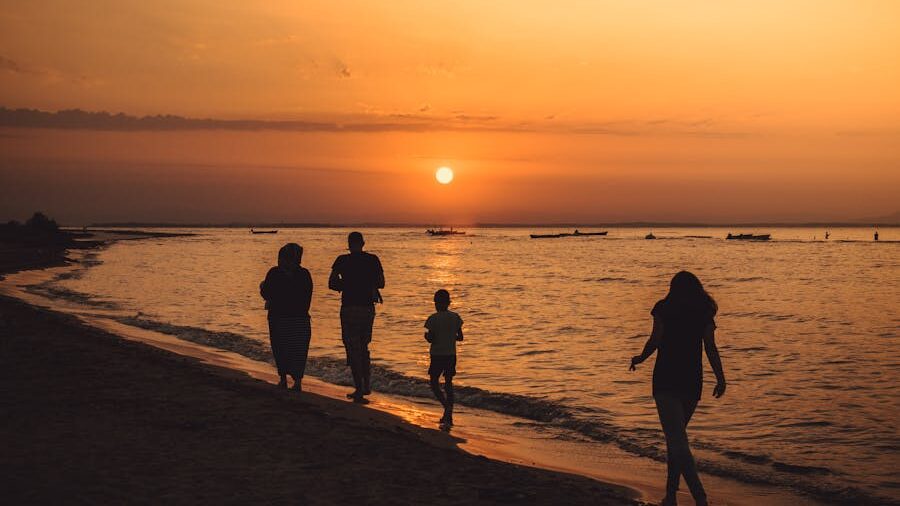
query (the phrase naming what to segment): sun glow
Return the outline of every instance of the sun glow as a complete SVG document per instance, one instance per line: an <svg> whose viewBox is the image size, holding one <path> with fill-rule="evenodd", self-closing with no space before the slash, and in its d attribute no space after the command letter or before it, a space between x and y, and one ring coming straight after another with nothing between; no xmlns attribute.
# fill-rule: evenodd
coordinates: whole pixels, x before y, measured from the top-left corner
<svg viewBox="0 0 900 506"><path fill-rule="evenodd" d="M440 183L445 185L450 183L454 179L454 174L452 169L448 167L441 167L436 170L435 175L436 180Z"/></svg>

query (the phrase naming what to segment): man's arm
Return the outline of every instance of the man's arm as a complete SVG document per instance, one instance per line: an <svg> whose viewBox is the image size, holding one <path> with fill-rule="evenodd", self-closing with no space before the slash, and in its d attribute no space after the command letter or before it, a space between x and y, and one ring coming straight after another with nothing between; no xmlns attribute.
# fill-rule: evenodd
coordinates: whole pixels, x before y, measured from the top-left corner
<svg viewBox="0 0 900 506"><path fill-rule="evenodd" d="M726 382L723 368L720 356L715 341L715 326L711 323L706 329L703 336L703 341L705 350L711 366L716 377L717 383L712 394L717 398L721 397L725 393L726 387Z"/></svg>
<svg viewBox="0 0 900 506"><path fill-rule="evenodd" d="M333 264L331 272L329 277L328 286L330 290L341 292L343 288L343 280L339 273L338 267L341 257L338 257Z"/></svg>
<svg viewBox="0 0 900 506"><path fill-rule="evenodd" d="M663 324L659 317L654 317L653 328L650 336L645 344L641 354L632 357L631 361L630 370L635 370L635 366L641 363L651 356L655 352L659 345L663 330Z"/></svg>
<svg viewBox="0 0 900 506"><path fill-rule="evenodd" d="M428 330L424 333L424 337L427 342L431 343L432 341L431 334L430 330Z"/></svg>
<svg viewBox="0 0 900 506"><path fill-rule="evenodd" d="M330 290L341 292L343 285L342 280L339 274L336 270L332 270L329 277L328 286Z"/></svg>
<svg viewBox="0 0 900 506"><path fill-rule="evenodd" d="M457 333L456 341L463 341L464 339L463 331L461 327L460 327Z"/></svg>

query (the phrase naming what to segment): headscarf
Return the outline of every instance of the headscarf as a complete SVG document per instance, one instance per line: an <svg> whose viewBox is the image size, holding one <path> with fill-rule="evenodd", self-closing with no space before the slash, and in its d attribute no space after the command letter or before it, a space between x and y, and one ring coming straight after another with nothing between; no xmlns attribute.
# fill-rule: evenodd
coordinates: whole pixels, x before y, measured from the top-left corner
<svg viewBox="0 0 900 506"><path fill-rule="evenodd" d="M278 257L278 266L288 274L292 274L299 270L303 251L303 248L299 245L295 243L287 243L279 250Z"/></svg>

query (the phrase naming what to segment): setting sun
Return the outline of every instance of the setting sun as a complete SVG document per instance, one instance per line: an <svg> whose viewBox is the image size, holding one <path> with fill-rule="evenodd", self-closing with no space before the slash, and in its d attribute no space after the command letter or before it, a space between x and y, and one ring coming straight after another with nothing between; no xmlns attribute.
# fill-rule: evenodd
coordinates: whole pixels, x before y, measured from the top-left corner
<svg viewBox="0 0 900 506"><path fill-rule="evenodd" d="M448 167L441 167L436 170L435 175L436 180L440 183L445 185L451 183L454 177L454 174L452 169Z"/></svg>

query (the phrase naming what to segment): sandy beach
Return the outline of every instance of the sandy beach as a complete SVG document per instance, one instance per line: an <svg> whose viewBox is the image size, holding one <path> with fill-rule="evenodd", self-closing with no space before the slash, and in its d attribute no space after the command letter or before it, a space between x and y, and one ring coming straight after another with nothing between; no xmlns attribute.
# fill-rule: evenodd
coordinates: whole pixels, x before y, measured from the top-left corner
<svg viewBox="0 0 900 506"><path fill-rule="evenodd" d="M0 301L0 332L4 336L0 361L3 382L2 461L3 490L9 504L84 503L270 503L331 504L351 502L365 504L638 504L625 489L582 477L499 462L471 455L456 448L457 441L448 434L411 425L389 414L310 393L285 392L242 373L202 364L197 360L142 344L87 326L74 317L37 308L4 296Z"/></svg>

